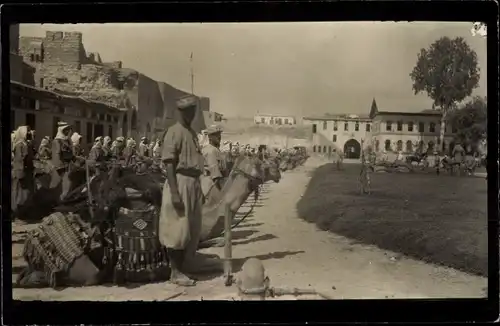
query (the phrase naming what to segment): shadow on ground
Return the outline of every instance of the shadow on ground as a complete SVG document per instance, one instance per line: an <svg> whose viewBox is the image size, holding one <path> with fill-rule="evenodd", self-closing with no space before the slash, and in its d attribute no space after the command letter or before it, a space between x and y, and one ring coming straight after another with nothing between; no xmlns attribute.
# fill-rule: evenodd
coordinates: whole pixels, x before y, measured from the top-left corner
<svg viewBox="0 0 500 326"><path fill-rule="evenodd" d="M371 173L372 184L371 195L361 195L359 191L359 176L360 166L356 164L345 164L343 171L336 171L332 164L326 164L316 170L303 196L297 205L298 214L304 220L314 223L321 229L337 233L365 244L370 244L422 260L451 267L482 276L487 276L488 269L487 240L487 198L485 194L486 184L481 178L438 176L434 174Z"/></svg>
<svg viewBox="0 0 500 326"><path fill-rule="evenodd" d="M233 246L242 245L253 243L261 241L265 241L274 239L278 238L275 235L271 234L264 234L262 235L248 239L247 239L240 241L235 241L231 244L233 244Z"/></svg>

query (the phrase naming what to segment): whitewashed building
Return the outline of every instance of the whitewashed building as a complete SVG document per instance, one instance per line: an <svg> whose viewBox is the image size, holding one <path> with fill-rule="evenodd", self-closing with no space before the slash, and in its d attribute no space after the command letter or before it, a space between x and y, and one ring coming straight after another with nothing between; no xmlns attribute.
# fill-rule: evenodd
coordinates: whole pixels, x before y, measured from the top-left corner
<svg viewBox="0 0 500 326"><path fill-rule="evenodd" d="M254 116L254 123L256 124L271 125L296 125L297 123L295 116L283 115L259 114L258 114Z"/></svg>
<svg viewBox="0 0 500 326"><path fill-rule="evenodd" d="M341 150L346 158L356 159L360 157L362 139L364 147L370 146L377 152L395 152L412 153L420 147L424 150L433 150L439 143L440 125L441 115L439 111L429 110L418 112L401 112L379 111L374 98L369 115L349 115L345 114L339 115L326 115L319 117L304 117L304 125L311 125L312 135L312 151L319 153L329 153L335 148ZM445 148L449 148L456 130L448 124L445 131Z"/></svg>

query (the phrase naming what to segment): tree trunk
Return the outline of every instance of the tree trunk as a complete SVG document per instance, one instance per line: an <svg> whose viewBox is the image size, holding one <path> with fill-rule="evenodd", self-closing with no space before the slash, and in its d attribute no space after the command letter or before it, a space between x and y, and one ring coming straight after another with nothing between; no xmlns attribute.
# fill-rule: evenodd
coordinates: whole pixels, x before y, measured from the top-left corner
<svg viewBox="0 0 500 326"><path fill-rule="evenodd" d="M439 140L440 142L440 152L444 152L444 139L446 123L447 115L447 108L443 108L441 121L440 130Z"/></svg>

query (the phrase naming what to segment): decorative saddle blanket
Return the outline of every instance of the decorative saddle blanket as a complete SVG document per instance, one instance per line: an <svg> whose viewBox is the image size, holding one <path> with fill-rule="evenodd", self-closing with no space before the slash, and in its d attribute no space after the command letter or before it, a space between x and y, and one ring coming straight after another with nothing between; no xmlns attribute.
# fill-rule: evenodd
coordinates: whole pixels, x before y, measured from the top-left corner
<svg viewBox="0 0 500 326"><path fill-rule="evenodd" d="M158 234L159 228L159 212L157 207L152 205L142 210L133 210L122 207L118 210L115 222L114 233L115 256L116 260L114 278L115 284L122 284L128 282L137 282L142 283L159 281L168 279L170 270L166 253L166 248L161 245Z"/></svg>
<svg viewBox="0 0 500 326"><path fill-rule="evenodd" d="M70 213L66 214L56 212L44 218L38 228L28 233L23 252L23 256L28 264L28 268L33 271L43 271L49 286L56 287L63 284L69 270L77 259L91 251L102 246L96 239L95 234L98 230L91 227L89 223L84 222L79 215Z"/></svg>

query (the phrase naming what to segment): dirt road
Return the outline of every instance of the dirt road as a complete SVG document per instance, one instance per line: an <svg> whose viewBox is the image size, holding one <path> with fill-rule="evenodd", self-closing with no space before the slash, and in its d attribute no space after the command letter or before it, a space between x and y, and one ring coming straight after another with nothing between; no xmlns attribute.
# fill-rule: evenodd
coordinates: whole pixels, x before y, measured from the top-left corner
<svg viewBox="0 0 500 326"><path fill-rule="evenodd" d="M256 257L262 260L273 285L291 287L314 288L339 299L425 298L469 298L486 296L487 279L470 275L451 269L432 265L403 257L398 254L382 250L375 247L356 244L346 238L318 230L315 225L305 222L297 217L295 206L303 193L310 178L310 172L323 163L320 159L312 158L302 167L285 173L280 184L266 184L261 199L253 212L234 232L233 254L236 271L246 257ZM196 287L183 289L167 283L142 285L134 288L123 288L104 286L84 288L70 288L60 291L48 289L39 290L15 289L13 298L23 300L96 300L103 301L148 300L164 300L172 296L179 295L173 300L224 299L231 299L235 291L235 287L224 287L222 277L199 282ZM223 255L223 248L210 248L202 251ZM241 211L249 210L246 204ZM19 260L13 264L19 264Z"/></svg>

